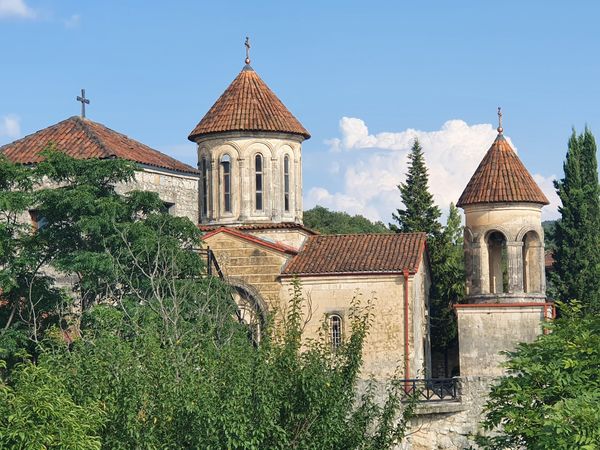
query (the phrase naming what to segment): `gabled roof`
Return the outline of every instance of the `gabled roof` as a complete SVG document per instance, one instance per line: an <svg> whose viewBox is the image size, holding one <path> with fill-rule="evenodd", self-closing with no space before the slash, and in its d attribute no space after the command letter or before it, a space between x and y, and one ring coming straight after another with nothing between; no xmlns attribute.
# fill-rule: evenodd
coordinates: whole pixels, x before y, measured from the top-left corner
<svg viewBox="0 0 600 450"><path fill-rule="evenodd" d="M232 131L255 131L278 132L301 135L306 139L310 138L310 134L284 105L250 66L246 65L206 114L190 134L188 139L192 141L201 136L216 133Z"/></svg>
<svg viewBox="0 0 600 450"><path fill-rule="evenodd" d="M40 154L49 144L54 144L58 150L70 156L80 159L97 158L101 159L114 158L120 158L142 164L184 173L197 174L198 170L126 136L89 119L75 116L1 147L0 151L11 161L23 164L33 164L41 162L43 158Z"/></svg>
<svg viewBox="0 0 600 450"><path fill-rule="evenodd" d="M269 241L228 227L221 227L202 236L202 240L206 240L215 235L222 233L228 234L255 244L280 252L288 254L296 255L298 251L291 247L284 244Z"/></svg>
<svg viewBox="0 0 600 450"><path fill-rule="evenodd" d="M298 223L292 222L281 222L279 223L249 223L242 225L232 225L228 227L242 231L259 231L266 230L264 231L277 230L299 230L312 235L318 234L319 233L306 227ZM222 227L221 225L202 225L202 224L197 227L204 232L209 232Z"/></svg>
<svg viewBox="0 0 600 450"><path fill-rule="evenodd" d="M549 204L548 200L504 137L500 132L473 175L459 199L457 206L461 207L472 204L517 202L538 203L544 205Z"/></svg>
<svg viewBox="0 0 600 450"><path fill-rule="evenodd" d="M426 238L425 233L399 233L397 234L360 234L338 235L318 235L308 237L300 252L291 260L283 271L283 275L317 275L340 274L366 274L401 273L406 270L414 275L418 270L425 250Z"/></svg>

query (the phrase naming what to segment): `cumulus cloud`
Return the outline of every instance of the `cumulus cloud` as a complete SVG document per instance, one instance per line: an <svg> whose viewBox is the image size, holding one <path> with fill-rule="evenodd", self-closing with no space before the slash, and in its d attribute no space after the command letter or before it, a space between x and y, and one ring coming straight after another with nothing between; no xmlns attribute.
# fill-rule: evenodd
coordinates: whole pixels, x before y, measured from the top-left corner
<svg viewBox="0 0 600 450"><path fill-rule="evenodd" d="M18 18L31 19L36 17L35 11L26 4L24 0L0 0L0 18Z"/></svg>
<svg viewBox="0 0 600 450"><path fill-rule="evenodd" d="M0 138L6 137L12 139L18 138L21 135L20 120L16 115L7 115L0 118Z"/></svg>
<svg viewBox="0 0 600 450"><path fill-rule="evenodd" d="M404 181L407 168L407 156L414 140L418 138L423 148L429 172L430 188L436 202L443 210L447 210L451 202L456 202L463 189L498 133L491 124L478 124L470 125L461 120L449 120L437 131L426 131L407 129L403 131L371 134L363 119L345 117L340 120L340 137L326 141L332 150L338 152L356 152L358 157L339 171L344 175L344 186L342 192L330 192L321 186L309 189L305 201L307 208L319 204L335 210L342 210L352 214L361 214L373 220L391 221L391 215L401 204L397 185ZM555 218L559 202L552 185L553 176L547 177L536 173L534 177L551 202L549 207L544 208L544 218Z"/></svg>

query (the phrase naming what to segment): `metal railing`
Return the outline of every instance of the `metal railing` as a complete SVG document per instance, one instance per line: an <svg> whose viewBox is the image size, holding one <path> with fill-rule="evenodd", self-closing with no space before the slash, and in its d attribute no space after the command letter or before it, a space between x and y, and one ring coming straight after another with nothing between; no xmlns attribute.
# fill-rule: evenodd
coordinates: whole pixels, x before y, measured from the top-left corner
<svg viewBox="0 0 600 450"><path fill-rule="evenodd" d="M410 379L402 380L405 394L404 399L408 399L409 397L416 396L417 401L423 402L440 401L454 401L458 400L458 379L454 378L438 379Z"/></svg>
<svg viewBox="0 0 600 450"><path fill-rule="evenodd" d="M208 247L202 248L197 250L199 254L200 254L206 257L206 269L207 273L206 274L210 276L214 275L220 277L218 278L224 279L224 275L212 250Z"/></svg>

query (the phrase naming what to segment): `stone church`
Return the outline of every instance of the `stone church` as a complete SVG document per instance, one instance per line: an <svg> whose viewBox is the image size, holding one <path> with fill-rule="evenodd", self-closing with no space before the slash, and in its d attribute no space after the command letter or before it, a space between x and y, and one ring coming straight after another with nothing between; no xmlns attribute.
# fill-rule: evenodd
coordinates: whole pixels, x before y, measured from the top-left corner
<svg viewBox="0 0 600 450"><path fill-rule="evenodd" d="M364 349L364 376L384 380L396 375L404 379L431 379L431 361L428 327L430 272L426 236L422 233L343 235L321 235L302 225L302 143L311 135L261 79L247 58L245 66L187 137L197 145L198 168L191 167L103 125L83 117L70 118L0 148L4 156L17 163L34 164L40 161L40 151L50 144L75 158L122 158L139 164L134 181L117 187L121 193L135 188L157 192L171 213L195 221L203 233L203 239L224 278L233 287L241 318L259 327L270 312L284 310L289 300L292 279L299 279L306 297L307 337L316 336L324 320L328 321L331 346L340 346L348 332L350 303L355 297L372 303L374 321ZM518 341L532 341L541 331L540 323L552 317L553 307L545 298L544 241L540 209L549 202L503 136L501 125L497 136L457 202L465 210L465 248L468 293L464 301L456 307L459 329L461 392L453 405L420 412L417 421L419 431L410 437L412 448L457 448L463 432L474 429L490 380L502 373L500 351L512 349ZM439 428L454 429L440 437ZM40 220L31 211L31 221Z"/></svg>

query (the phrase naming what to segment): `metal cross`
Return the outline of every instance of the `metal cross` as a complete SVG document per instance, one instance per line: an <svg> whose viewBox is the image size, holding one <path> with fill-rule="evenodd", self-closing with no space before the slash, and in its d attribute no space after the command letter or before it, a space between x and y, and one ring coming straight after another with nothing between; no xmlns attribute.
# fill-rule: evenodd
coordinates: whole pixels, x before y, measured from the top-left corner
<svg viewBox="0 0 600 450"><path fill-rule="evenodd" d="M246 53L246 57L245 62L248 66L250 63L250 59L249 55L250 47L249 37L247 36L245 41Z"/></svg>
<svg viewBox="0 0 600 450"><path fill-rule="evenodd" d="M498 121L499 125L497 130L500 134L501 133L503 132L502 123L502 115L501 107L498 107Z"/></svg>
<svg viewBox="0 0 600 450"><path fill-rule="evenodd" d="M81 116L83 118L85 118L85 106L86 104L90 104L90 100L86 98L85 97L85 89L81 89L81 96L77 96L76 100L82 103Z"/></svg>

